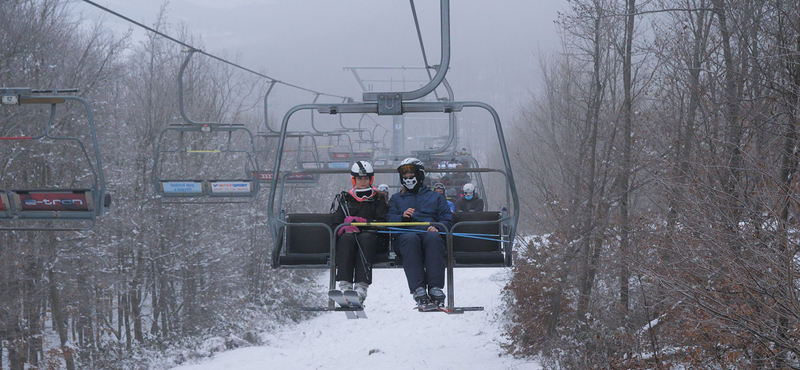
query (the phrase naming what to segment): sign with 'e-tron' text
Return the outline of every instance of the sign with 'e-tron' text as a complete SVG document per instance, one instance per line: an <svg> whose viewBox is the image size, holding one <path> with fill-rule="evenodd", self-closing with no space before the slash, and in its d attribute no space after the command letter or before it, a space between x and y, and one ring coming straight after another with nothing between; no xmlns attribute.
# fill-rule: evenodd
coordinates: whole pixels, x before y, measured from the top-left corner
<svg viewBox="0 0 800 370"><path fill-rule="evenodd" d="M17 194L19 201L19 205L22 211L89 211L89 206L85 192L19 192Z"/></svg>

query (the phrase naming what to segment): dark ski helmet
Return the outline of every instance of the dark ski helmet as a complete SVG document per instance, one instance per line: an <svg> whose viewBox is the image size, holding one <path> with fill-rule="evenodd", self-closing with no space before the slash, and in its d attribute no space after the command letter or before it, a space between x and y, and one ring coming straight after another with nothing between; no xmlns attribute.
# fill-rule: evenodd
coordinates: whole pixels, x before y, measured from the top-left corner
<svg viewBox="0 0 800 370"><path fill-rule="evenodd" d="M400 178L401 183L409 190L422 184L425 177L424 164L417 158L410 157L403 160L397 168ZM414 175L413 181L405 180L403 175L407 173L413 173Z"/></svg>

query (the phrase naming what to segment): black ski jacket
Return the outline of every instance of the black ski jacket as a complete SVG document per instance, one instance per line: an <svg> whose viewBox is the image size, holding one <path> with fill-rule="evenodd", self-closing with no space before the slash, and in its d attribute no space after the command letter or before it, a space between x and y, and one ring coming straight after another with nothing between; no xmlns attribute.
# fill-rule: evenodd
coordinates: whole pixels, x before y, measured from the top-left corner
<svg viewBox="0 0 800 370"><path fill-rule="evenodd" d="M359 201L349 192L342 192L337 195L332 208L335 208L334 226L343 223L346 216L355 216L364 218L369 222L385 222L388 208L387 207L388 202L383 194L373 188L373 196ZM342 207L342 198L347 207L348 213L346 214Z"/></svg>

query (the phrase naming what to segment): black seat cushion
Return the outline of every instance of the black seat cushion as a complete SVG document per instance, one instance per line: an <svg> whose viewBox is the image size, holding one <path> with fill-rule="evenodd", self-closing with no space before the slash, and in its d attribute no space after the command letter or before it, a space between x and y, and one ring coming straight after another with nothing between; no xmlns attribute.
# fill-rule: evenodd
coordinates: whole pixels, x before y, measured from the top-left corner
<svg viewBox="0 0 800 370"><path fill-rule="evenodd" d="M481 234L477 237L498 240L500 233L500 225L497 223L476 224L460 226L455 226L458 222L473 221L497 221L500 217L500 213L496 211L489 211L485 212L459 212L453 213L453 219L454 225L453 234L462 233ZM470 237L454 236L453 243L453 252L501 252L501 243L498 241L488 240Z"/></svg>

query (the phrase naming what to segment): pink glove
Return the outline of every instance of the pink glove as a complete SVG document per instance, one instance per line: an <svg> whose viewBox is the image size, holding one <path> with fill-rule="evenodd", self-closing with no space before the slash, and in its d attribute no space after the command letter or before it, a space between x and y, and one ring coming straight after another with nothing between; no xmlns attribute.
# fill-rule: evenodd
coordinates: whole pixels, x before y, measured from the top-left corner
<svg viewBox="0 0 800 370"><path fill-rule="evenodd" d="M358 227L350 225L346 226L344 226L340 228L337 234L337 236L341 236L343 232L358 232L360 231ZM367 222L365 218L354 216L349 216L345 218L344 223L361 222Z"/></svg>

